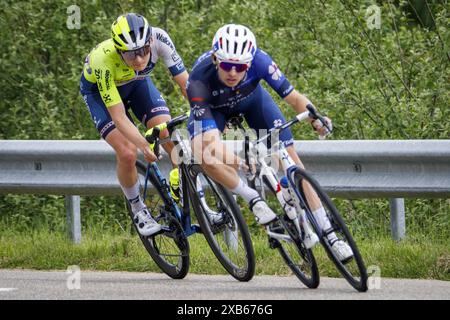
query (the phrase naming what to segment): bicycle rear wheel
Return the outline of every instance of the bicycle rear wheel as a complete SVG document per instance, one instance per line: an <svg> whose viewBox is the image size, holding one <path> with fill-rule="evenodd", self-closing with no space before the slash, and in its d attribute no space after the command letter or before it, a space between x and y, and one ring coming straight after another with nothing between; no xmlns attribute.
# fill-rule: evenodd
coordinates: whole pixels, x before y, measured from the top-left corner
<svg viewBox="0 0 450 320"><path fill-rule="evenodd" d="M146 199L141 195L144 200L148 210L152 215L163 227L162 231L154 235L146 237L141 235L137 232L147 251L160 269L173 279L181 279L185 277L188 272L190 260L189 255L189 243L185 235L181 225L173 212L174 209L166 195L159 179L151 172L149 178L149 183L153 183L154 193L147 192ZM147 169L144 164L137 162L136 165L138 172L138 179L141 184L141 193L144 189ZM133 213L127 200L126 202L129 214L133 221Z"/></svg>
<svg viewBox="0 0 450 320"><path fill-rule="evenodd" d="M318 228L317 223L311 223L317 234L322 234L320 241L329 257L346 280L358 291L363 292L368 291L367 282L367 272L362 257L356 244L339 212L331 200L318 183L318 182L302 169L297 167L295 174L295 183L297 188L308 207L309 212L312 212L311 208L305 195L304 188L308 183L319 198L328 217L332 226L331 230L326 230L326 232L321 232ZM340 261L338 257L332 251L330 242L327 236L334 231L338 238L345 241L349 245L353 252L353 257L347 261Z"/></svg>
<svg viewBox="0 0 450 320"><path fill-rule="evenodd" d="M240 210L235 200L230 192L222 186L216 183L205 174L202 168L198 165L193 165L188 168L191 200L192 204L202 231L208 243L215 255L226 270L235 278L240 281L248 281L253 277L255 269L255 259L253 247L247 226ZM210 213L219 213L222 217L219 223L212 223Z"/></svg>

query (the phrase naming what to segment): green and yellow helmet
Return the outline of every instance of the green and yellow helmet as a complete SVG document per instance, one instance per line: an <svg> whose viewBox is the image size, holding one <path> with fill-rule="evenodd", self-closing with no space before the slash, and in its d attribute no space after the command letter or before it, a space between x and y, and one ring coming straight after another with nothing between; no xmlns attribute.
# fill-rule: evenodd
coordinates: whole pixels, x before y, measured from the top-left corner
<svg viewBox="0 0 450 320"><path fill-rule="evenodd" d="M114 22L111 27L111 32L115 47L120 50L125 51L134 50L142 48L149 40L151 36L151 27L145 17L141 15L134 13L128 13L118 17Z"/></svg>

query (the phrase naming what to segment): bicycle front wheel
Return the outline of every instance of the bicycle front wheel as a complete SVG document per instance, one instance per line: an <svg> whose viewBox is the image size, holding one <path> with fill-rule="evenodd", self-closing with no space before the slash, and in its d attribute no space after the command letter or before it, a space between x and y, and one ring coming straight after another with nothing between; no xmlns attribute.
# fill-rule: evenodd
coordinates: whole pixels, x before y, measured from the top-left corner
<svg viewBox="0 0 450 320"><path fill-rule="evenodd" d="M278 215L279 219L278 221L270 225L270 231L278 235L278 240L269 236L269 244L271 248L276 248L287 265L300 281L309 288L313 289L318 287L320 282L319 272L315 258L311 249L306 248L303 242L303 227L299 223L300 233L294 221L293 221L284 213ZM263 177L263 182L265 183L269 190L271 190L269 182ZM271 193L275 196L275 191Z"/></svg>
<svg viewBox="0 0 450 320"><path fill-rule="evenodd" d="M198 165L193 165L188 168L189 172L191 203L196 214L202 231L209 245L217 258L226 270L236 279L240 281L248 281L253 277L255 269L255 259L253 247L247 226L240 210L235 200L230 192L222 186L216 183L204 173L203 169ZM221 217L217 222L211 217L215 215Z"/></svg>
<svg viewBox="0 0 450 320"><path fill-rule="evenodd" d="M189 243L185 235L181 225L173 212L173 209L167 195L163 194L164 190L160 181L153 172L150 172L149 181L156 189L152 193L148 191L145 198L141 195L149 211L158 223L163 226L163 231L149 237L138 234L145 248L160 269L173 279L182 279L187 275L189 268ZM138 173L138 178L142 192L144 188L147 168L144 164L137 162L136 165ZM127 206L130 217L133 221L133 213L127 200Z"/></svg>
<svg viewBox="0 0 450 320"><path fill-rule="evenodd" d="M277 248L284 261L301 282L309 288L314 289L318 287L320 282L319 272L315 258L311 249L307 249L304 244L295 224L285 215L281 215L278 223L271 227L271 231L287 236L289 237L284 240L280 240L269 238L269 242L272 248Z"/></svg>
<svg viewBox="0 0 450 320"><path fill-rule="evenodd" d="M305 189L313 190L320 200L331 224L332 228L323 232L317 229L318 227L316 223L311 223L317 234L322 234L320 241L329 257L346 280L358 291L363 292L368 291L367 282L367 272L362 257L354 240L339 212L331 200L321 187L318 182L302 169L298 168L295 173L295 184L310 212L312 207L308 202L307 197L305 193ZM341 261L336 255L331 248L331 244L328 237L333 231L338 238L346 242L350 247L353 253L353 257L346 261Z"/></svg>

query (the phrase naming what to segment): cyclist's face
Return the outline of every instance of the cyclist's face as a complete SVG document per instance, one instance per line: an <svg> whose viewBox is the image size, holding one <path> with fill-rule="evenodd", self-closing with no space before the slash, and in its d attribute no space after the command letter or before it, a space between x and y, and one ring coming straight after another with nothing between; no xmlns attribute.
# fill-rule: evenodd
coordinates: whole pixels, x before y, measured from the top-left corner
<svg viewBox="0 0 450 320"><path fill-rule="evenodd" d="M217 59L218 73L219 78L223 83L229 87L233 87L240 83L240 82L244 77L247 71L243 71L239 72L236 67L231 67L231 69L227 70L223 68L220 66L220 62Z"/></svg>
<svg viewBox="0 0 450 320"><path fill-rule="evenodd" d="M138 54L133 54L135 53L130 52L126 54L121 54L127 65L134 69L136 71L141 71L145 69L148 64L151 54L150 46L148 44L148 49L146 48L139 51Z"/></svg>

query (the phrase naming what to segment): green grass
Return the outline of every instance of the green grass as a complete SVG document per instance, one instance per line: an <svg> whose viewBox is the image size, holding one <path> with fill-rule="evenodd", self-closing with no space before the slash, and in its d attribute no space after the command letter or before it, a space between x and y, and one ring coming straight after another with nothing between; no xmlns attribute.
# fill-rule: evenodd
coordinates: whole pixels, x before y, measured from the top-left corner
<svg viewBox="0 0 450 320"><path fill-rule="evenodd" d="M71 265L78 265L84 270L146 271L161 272L151 259L135 233L130 233L131 225L122 197L82 197L82 244L74 245L66 235L67 222L65 216L64 197L54 196L6 195L0 197L0 268L23 268L47 270L64 270ZM398 244L391 240L390 228L389 205L387 199L359 200L349 200L337 199L336 203L356 240L367 266L377 266L381 271L381 277L450 280L450 199L429 200L425 199L410 199L406 201L406 239ZM265 233L242 202L241 207L251 232L257 261L256 273L270 275L289 275L290 271L282 260L277 251L269 249ZM200 274L222 274L226 273L209 248L202 235L196 235L189 238L191 246L191 263L190 272ZM319 264L320 275L325 276L339 276L334 266L320 247L313 251Z"/></svg>
<svg viewBox="0 0 450 320"><path fill-rule="evenodd" d="M41 229L26 233L2 230L0 237L0 268L19 268L43 270L64 270L71 265L78 265L83 270L155 272L161 272L151 259L136 235L125 232L117 233L103 233L98 230L87 231L83 233L82 244L74 245L64 233ZM367 266L377 266L381 271L381 277L398 278L412 278L450 280L450 241L428 242L422 239L418 240L412 237L398 244L388 238L357 239L361 252ZM256 275L291 275L290 271L284 263L276 250L269 249L266 238L262 235L253 236L257 264ZM190 273L203 274L227 274L213 255L202 235L196 235L189 238L191 246L191 262ZM316 248L314 252L319 265L320 275L325 276L340 276L321 248Z"/></svg>

